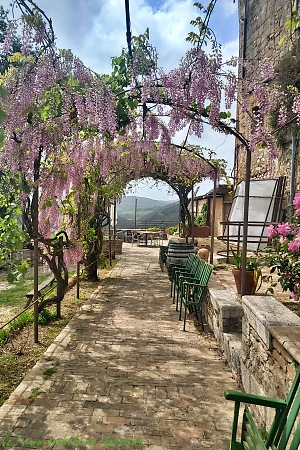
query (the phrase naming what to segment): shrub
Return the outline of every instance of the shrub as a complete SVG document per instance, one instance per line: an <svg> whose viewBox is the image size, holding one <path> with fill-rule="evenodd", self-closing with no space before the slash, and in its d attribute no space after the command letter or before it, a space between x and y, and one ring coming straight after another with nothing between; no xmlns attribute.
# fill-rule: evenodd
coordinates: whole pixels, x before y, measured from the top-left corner
<svg viewBox="0 0 300 450"><path fill-rule="evenodd" d="M170 227L166 230L167 234L172 235L176 232L178 231L178 226L172 226Z"/></svg>
<svg viewBox="0 0 300 450"><path fill-rule="evenodd" d="M16 330L20 330L26 326L34 322L34 312L26 310L21 314L9 324L7 328L0 330L0 346L6 343L11 333ZM44 325L48 323L57 318L55 313L50 312L49 310L45 308L39 314L39 324Z"/></svg>
<svg viewBox="0 0 300 450"><path fill-rule="evenodd" d="M270 274L277 273L278 275L278 279L283 291L290 291L290 297L297 301L300 301L300 192L297 192L295 196L293 203L296 208L294 214L286 221L275 226L271 224L268 228L268 236L272 241L270 246L265 249L266 255L264 258L264 262L270 269ZM272 275L270 277L272 282L271 286L275 286L277 282L273 282ZM268 291L273 292L272 287ZM298 185L298 190L300 191L300 185Z"/></svg>

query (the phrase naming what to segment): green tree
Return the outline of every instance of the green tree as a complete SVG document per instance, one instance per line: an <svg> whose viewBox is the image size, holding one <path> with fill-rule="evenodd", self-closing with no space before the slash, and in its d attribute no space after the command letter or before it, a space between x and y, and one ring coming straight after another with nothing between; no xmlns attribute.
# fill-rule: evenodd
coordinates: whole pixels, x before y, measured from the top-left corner
<svg viewBox="0 0 300 450"><path fill-rule="evenodd" d="M20 191L18 187L18 180L16 176L11 176L0 172L0 267L8 271L8 280L13 281L26 273L28 266L24 260L23 263L17 255L17 252L21 250L27 237L27 235L22 227L22 210L20 204Z"/></svg>

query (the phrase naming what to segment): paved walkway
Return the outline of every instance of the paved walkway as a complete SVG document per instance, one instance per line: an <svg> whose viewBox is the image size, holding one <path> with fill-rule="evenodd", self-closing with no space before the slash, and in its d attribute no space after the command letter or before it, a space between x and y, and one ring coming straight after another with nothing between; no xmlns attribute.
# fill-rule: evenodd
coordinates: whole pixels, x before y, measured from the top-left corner
<svg viewBox="0 0 300 450"><path fill-rule="evenodd" d="M65 448L80 449L136 448L156 450L182 449L186 450L199 449L224 450L228 448L233 406L223 399L223 390L236 388L231 373L218 353L215 341L207 334L197 332L192 322L188 323L187 332L182 332L182 325L169 296L169 283L166 273L161 272L158 263L158 249L141 248L127 244L120 261L76 317L69 324L0 410L0 448Z"/></svg>

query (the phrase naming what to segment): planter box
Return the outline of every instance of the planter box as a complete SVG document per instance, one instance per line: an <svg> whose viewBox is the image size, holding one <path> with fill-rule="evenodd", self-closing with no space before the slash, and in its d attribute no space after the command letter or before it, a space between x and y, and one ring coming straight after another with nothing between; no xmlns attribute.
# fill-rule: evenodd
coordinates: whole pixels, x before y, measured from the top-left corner
<svg viewBox="0 0 300 450"><path fill-rule="evenodd" d="M210 227L208 226L195 226L197 227L193 227L192 230L191 237L209 237L210 235Z"/></svg>

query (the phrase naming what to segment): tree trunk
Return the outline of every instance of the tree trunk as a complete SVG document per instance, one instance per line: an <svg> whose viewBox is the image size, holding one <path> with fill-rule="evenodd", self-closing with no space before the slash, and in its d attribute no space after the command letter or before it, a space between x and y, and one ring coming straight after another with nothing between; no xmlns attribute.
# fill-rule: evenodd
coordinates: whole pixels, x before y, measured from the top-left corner
<svg viewBox="0 0 300 450"><path fill-rule="evenodd" d="M88 250L86 255L85 264L85 273L87 280L95 282L99 280L98 273L98 267L99 257L102 251L103 243L103 236L102 227L100 221L96 221L94 224L95 236L93 240L88 243Z"/></svg>
<svg viewBox="0 0 300 450"><path fill-rule="evenodd" d="M188 194L192 188L188 187L179 187L177 192L180 200L180 213L181 221L184 232L184 236L187 242L192 230L192 221L191 214L188 207L190 202L190 199L188 198ZM186 224L186 220L187 222L187 227Z"/></svg>

